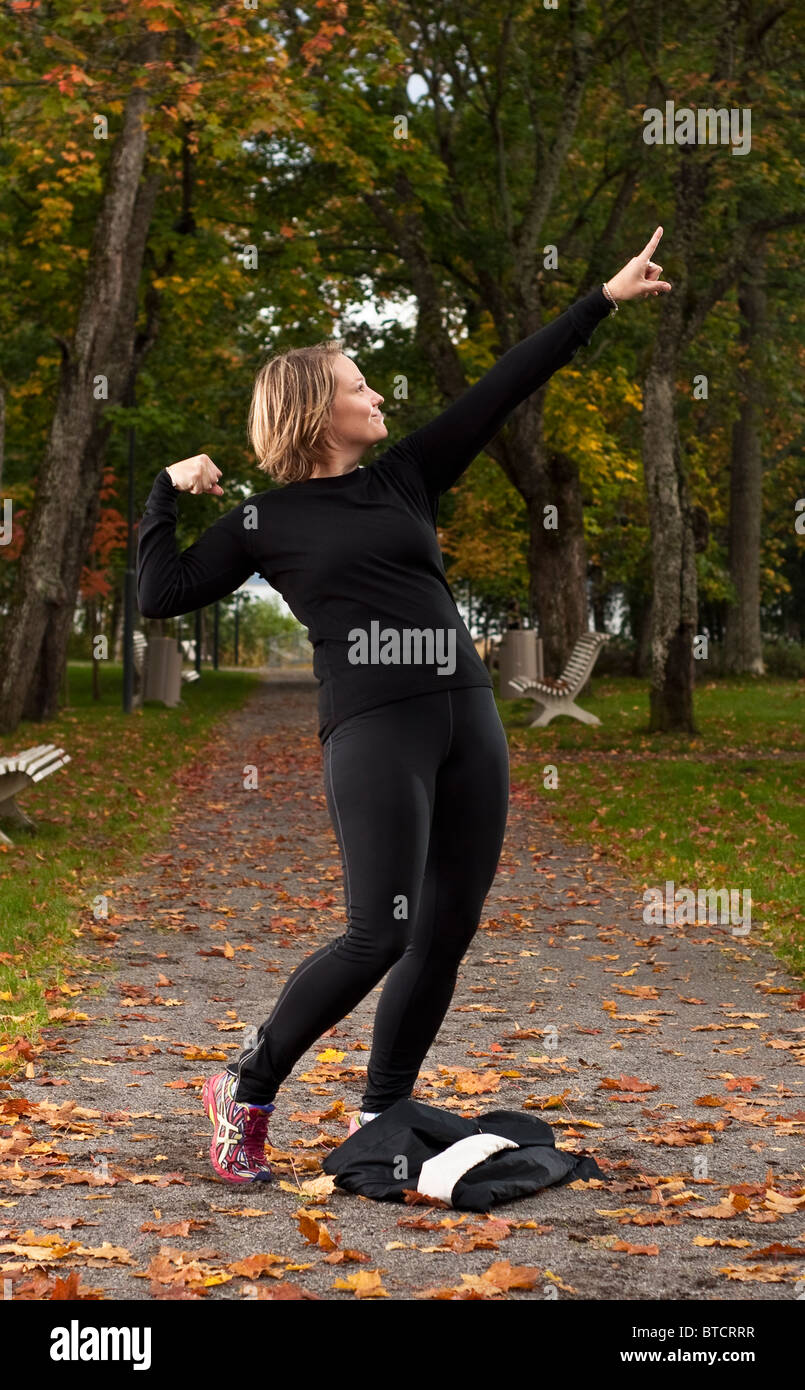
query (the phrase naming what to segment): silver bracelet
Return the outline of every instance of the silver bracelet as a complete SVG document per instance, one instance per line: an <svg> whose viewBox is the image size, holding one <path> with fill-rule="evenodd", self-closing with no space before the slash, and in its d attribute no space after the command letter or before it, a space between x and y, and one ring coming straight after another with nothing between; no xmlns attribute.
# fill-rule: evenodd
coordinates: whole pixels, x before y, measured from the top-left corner
<svg viewBox="0 0 805 1390"><path fill-rule="evenodd" d="M613 311L617 312L619 307L608 288L607 283L603 281L602 288L604 295L613 307Z"/></svg>

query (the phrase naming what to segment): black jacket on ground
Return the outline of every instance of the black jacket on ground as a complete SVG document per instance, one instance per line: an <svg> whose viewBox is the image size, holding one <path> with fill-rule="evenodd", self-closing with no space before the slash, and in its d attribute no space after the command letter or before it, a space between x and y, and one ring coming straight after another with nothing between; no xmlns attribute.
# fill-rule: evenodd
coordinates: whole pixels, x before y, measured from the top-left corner
<svg viewBox="0 0 805 1390"><path fill-rule="evenodd" d="M344 1191L377 1199L403 1201L405 1190L418 1191L458 1209L478 1211L534 1193L546 1187L595 1178L606 1180L594 1158L556 1149L552 1128L544 1121L519 1111L494 1110L469 1120L424 1103L404 1099L356 1131L325 1158L322 1167Z"/></svg>

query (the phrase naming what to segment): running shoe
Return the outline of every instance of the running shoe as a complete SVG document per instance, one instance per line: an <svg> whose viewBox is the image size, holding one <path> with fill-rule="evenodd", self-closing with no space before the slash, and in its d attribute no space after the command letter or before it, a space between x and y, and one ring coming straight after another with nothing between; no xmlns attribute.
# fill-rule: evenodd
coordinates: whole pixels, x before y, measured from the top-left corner
<svg viewBox="0 0 805 1390"><path fill-rule="evenodd" d="M202 1099L205 1110L214 1127L214 1133L210 1148L212 1166L221 1178L236 1183L271 1180L273 1175L265 1154L265 1143L269 1116L275 1108L273 1104L264 1107L239 1103L233 1098L238 1078L227 1070L206 1079L202 1089Z"/></svg>
<svg viewBox="0 0 805 1390"><path fill-rule="evenodd" d="M347 1136L350 1137L360 1128L371 1122L371 1119L376 1118L377 1114L372 1114L370 1118L362 1118L364 1112L359 1112L351 1118Z"/></svg>

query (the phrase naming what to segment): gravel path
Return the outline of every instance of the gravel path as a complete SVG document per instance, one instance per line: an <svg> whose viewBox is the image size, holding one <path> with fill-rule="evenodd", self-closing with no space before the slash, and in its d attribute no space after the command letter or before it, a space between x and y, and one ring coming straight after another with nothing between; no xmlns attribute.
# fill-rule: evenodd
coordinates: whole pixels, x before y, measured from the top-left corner
<svg viewBox="0 0 805 1390"><path fill-rule="evenodd" d="M646 927L641 893L583 848L561 844L512 765L512 794L505 850L481 925L462 966L453 1005L421 1074L415 1098L470 1114L497 1108L532 1109L552 1124L559 1146L592 1152L609 1180L546 1191L482 1215L372 1201L332 1191L319 1162L343 1138L360 1098L377 990L302 1058L280 1093L269 1131L275 1182L255 1189L220 1184L207 1160L210 1128L198 1099L203 1077L239 1051L242 1029L263 1020L293 966L345 925L340 857L326 810L312 681L301 678L263 683L182 776L182 809L168 841L129 879L108 884L109 917L96 922L88 906L78 944L92 967L69 975L63 1017L52 1025L26 1076L0 1086L0 1254L6 1297L46 1298L55 1278L70 1279L73 1298L94 1288L107 1299L437 1297L559 1299L793 1300L805 1287L803 1136L805 1128L805 994L765 949L715 926ZM259 768L259 788L243 787L250 764Z"/></svg>

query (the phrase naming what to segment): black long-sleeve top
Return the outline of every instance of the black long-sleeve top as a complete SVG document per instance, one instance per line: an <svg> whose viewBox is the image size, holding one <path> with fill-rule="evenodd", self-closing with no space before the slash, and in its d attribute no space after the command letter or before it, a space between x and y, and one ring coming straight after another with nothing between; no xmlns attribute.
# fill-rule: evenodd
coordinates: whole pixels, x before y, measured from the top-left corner
<svg viewBox="0 0 805 1390"><path fill-rule="evenodd" d="M137 581L139 609L144 617L162 618L190 612L231 594L256 571L266 578L308 630L319 687L319 738L323 744L338 723L355 713L406 697L445 689L492 685L448 585L436 533L439 495L448 490L504 424L511 411L590 341L595 325L612 310L600 286L509 350L474 385L430 422L389 447L371 464L331 477L317 477L256 493L216 520L190 547L176 553L177 491L166 468L157 474L139 524Z"/></svg>

